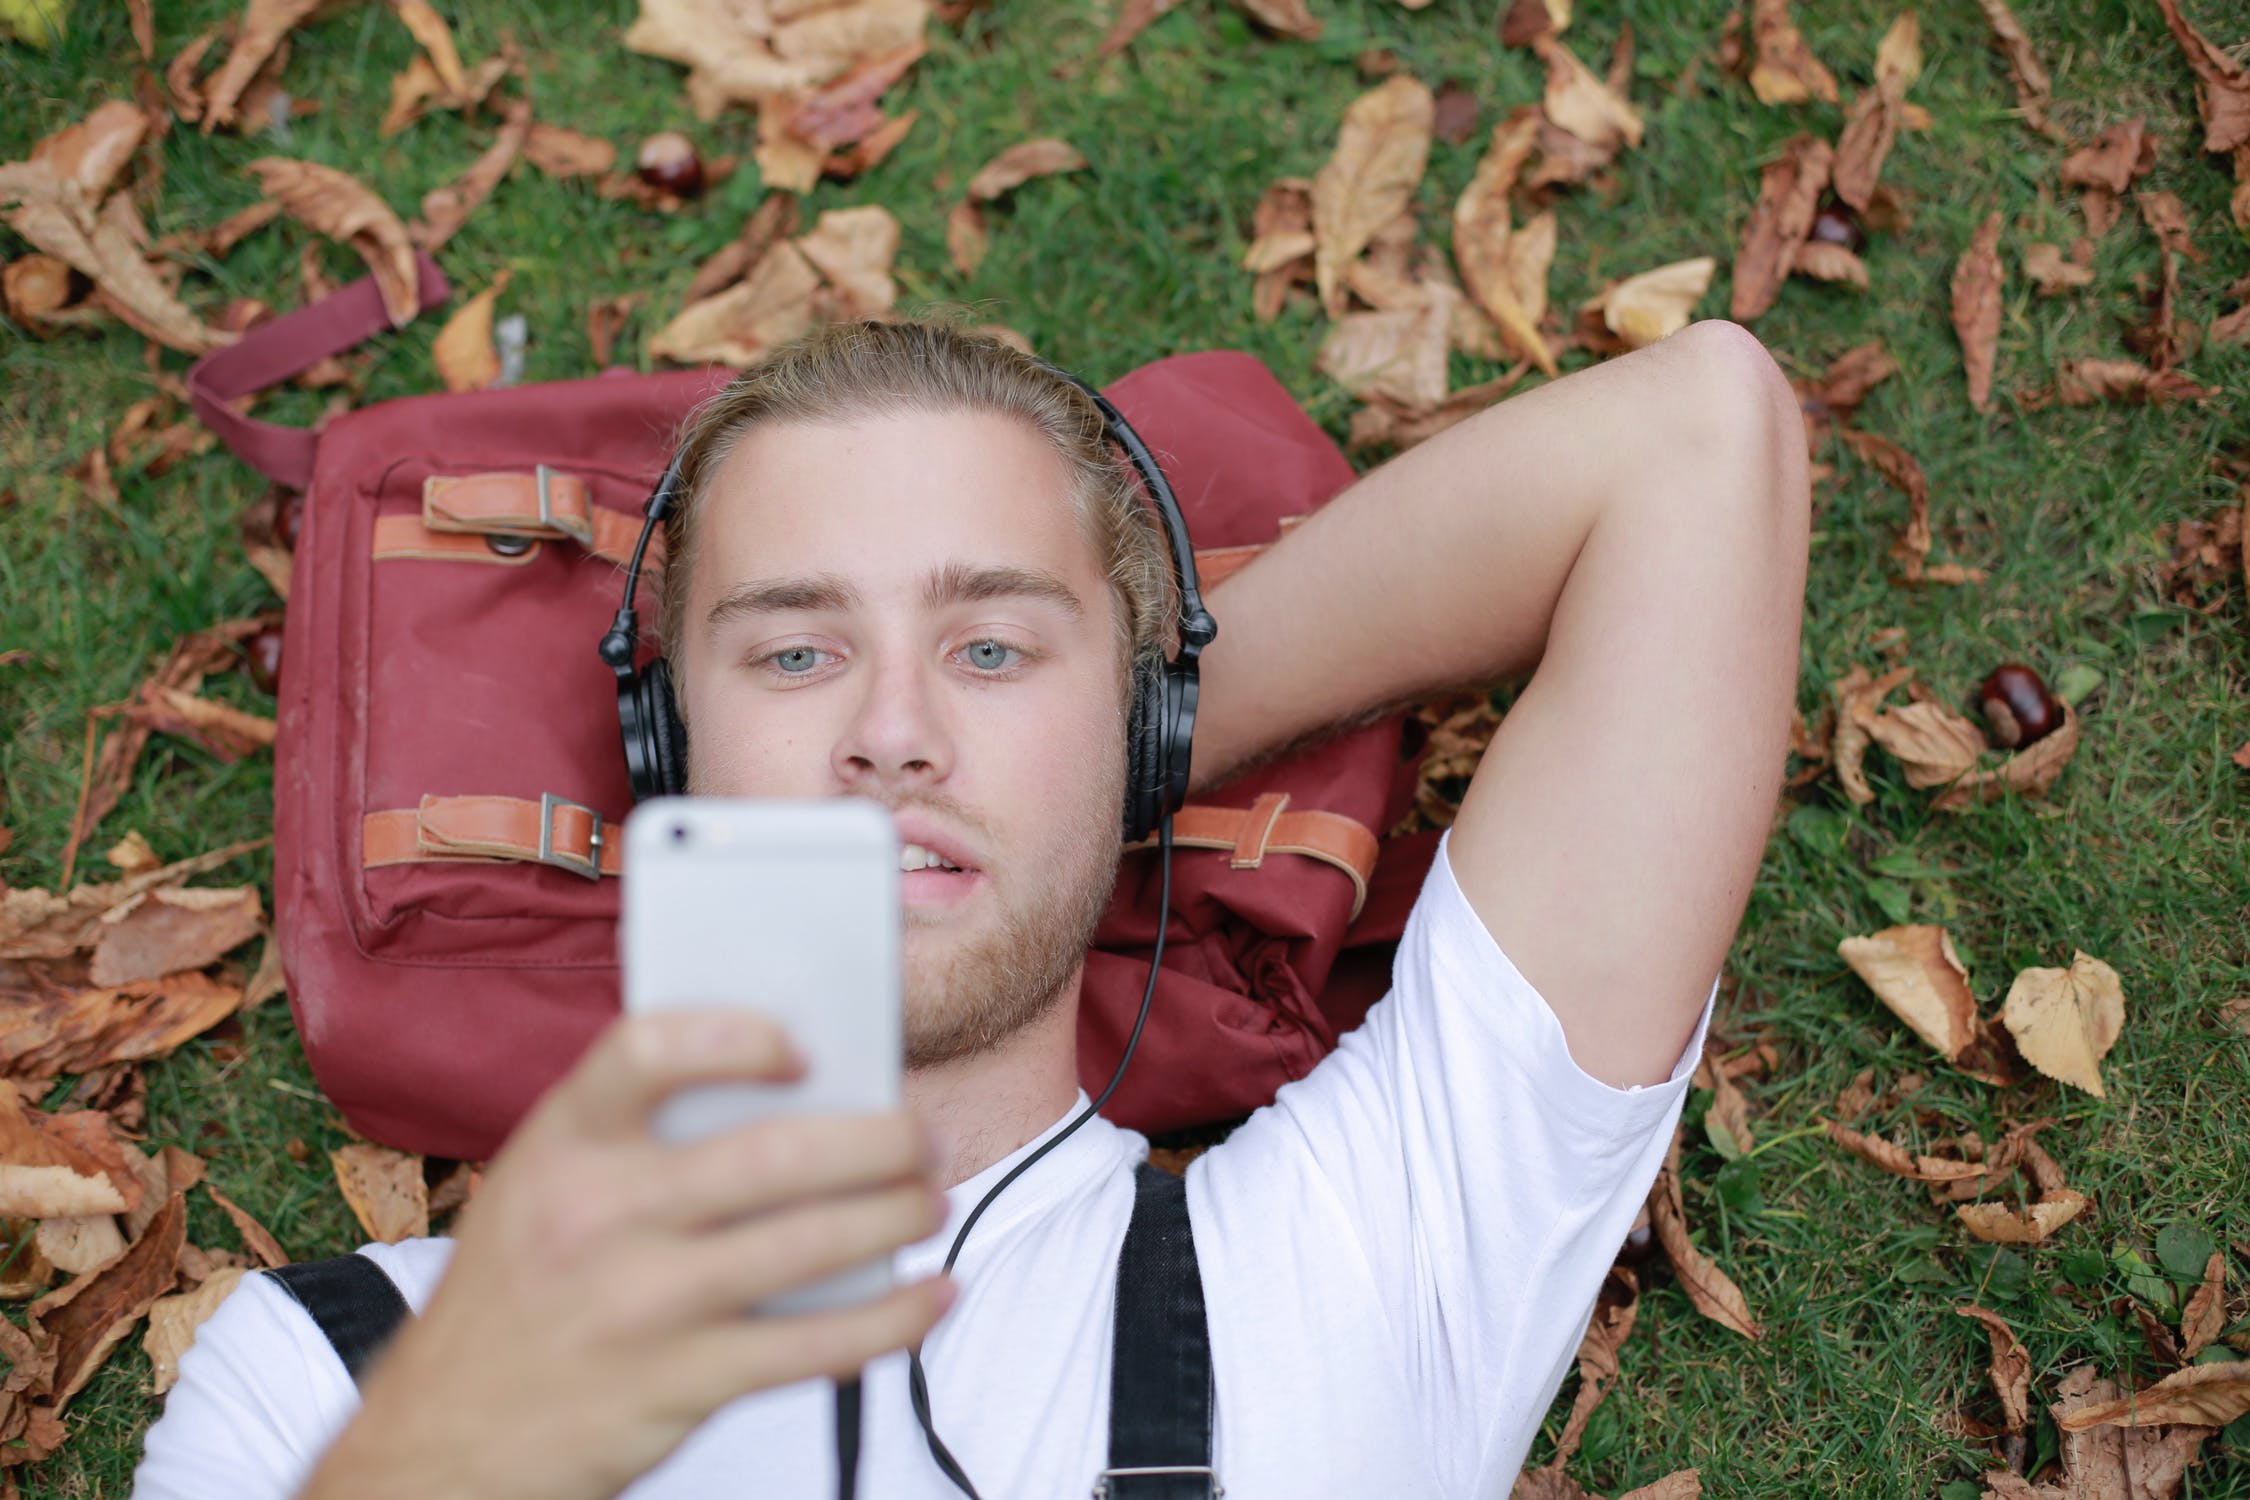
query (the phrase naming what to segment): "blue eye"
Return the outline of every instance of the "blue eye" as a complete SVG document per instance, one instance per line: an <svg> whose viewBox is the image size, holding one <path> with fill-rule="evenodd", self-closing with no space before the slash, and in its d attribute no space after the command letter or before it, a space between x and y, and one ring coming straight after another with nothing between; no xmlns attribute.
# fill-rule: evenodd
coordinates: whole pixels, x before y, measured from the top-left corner
<svg viewBox="0 0 2250 1500"><path fill-rule="evenodd" d="M1006 658L1011 653L1021 655L1016 649L996 640L987 639L971 643L966 650L972 665L987 671L997 671L1008 665Z"/></svg>
<svg viewBox="0 0 2250 1500"><path fill-rule="evenodd" d="M814 648L799 647L780 651L768 658L783 675L805 675L814 665L812 658L822 654ZM794 667L787 664L793 659L798 659L801 665Z"/></svg>

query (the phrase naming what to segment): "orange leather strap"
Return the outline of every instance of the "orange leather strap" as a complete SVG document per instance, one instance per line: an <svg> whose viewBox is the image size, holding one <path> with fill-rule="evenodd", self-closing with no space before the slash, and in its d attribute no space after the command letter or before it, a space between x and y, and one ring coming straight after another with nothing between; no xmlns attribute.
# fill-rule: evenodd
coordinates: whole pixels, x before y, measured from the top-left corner
<svg viewBox="0 0 2250 1500"><path fill-rule="evenodd" d="M548 793L538 801L502 796L423 796L416 808L373 811L363 817L363 866L462 859L542 862L591 878L622 873L622 850L617 827L606 823L592 808Z"/></svg>
<svg viewBox="0 0 2250 1500"><path fill-rule="evenodd" d="M543 862L592 878L623 874L622 847L615 828L587 806L550 794L537 801L501 796L424 796L416 808L373 811L363 817L363 866L462 860ZM1372 830L1342 815L1320 811L1287 812L1287 795L1268 794L1248 809L1188 805L1173 815L1175 846L1228 851L1233 868L1257 869L1268 853L1291 853L1317 858L1336 867L1352 880L1355 892L1352 920L1363 907L1379 853L1379 840ZM1154 837L1126 846L1127 852L1157 847Z"/></svg>
<svg viewBox="0 0 2250 1500"><path fill-rule="evenodd" d="M538 554L543 543L524 537L520 546L507 545L507 550L496 549L493 542L506 540L497 536L431 530L416 514L401 514L377 517L373 525L372 556L375 560L413 559L470 562L519 566L528 562Z"/></svg>
<svg viewBox="0 0 2250 1500"><path fill-rule="evenodd" d="M617 562L627 561L642 529L644 517L594 504L583 480L542 464L530 473L501 471L457 476L431 476L424 481L421 525L432 533L505 534L569 538L592 553ZM661 532L650 539L650 564L661 564Z"/></svg>
<svg viewBox="0 0 2250 1500"><path fill-rule="evenodd" d="M1336 867L1352 879L1355 895L1350 920L1356 919L1365 903L1381 845L1374 831L1343 815L1322 811L1285 812L1286 796L1268 794L1248 809L1185 805L1172 816L1174 846L1228 851L1232 868L1256 869L1267 853L1292 853L1319 859ZM1160 847L1156 836L1126 846L1127 852Z"/></svg>

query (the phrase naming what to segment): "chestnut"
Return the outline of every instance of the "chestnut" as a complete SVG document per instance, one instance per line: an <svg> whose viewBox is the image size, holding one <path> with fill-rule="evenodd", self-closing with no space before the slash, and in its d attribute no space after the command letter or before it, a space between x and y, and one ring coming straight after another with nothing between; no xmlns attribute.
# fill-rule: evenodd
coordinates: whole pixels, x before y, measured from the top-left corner
<svg viewBox="0 0 2250 1500"><path fill-rule="evenodd" d="M1865 249L1867 241L1866 231L1859 215L1845 202L1831 194L1824 199L1811 225L1808 237L1813 241L1837 244L1857 255Z"/></svg>
<svg viewBox="0 0 2250 1500"><path fill-rule="evenodd" d="M685 135L675 132L661 132L647 137L640 146L636 163L636 173L640 180L652 187L682 198L692 198L701 194L705 185L704 166L695 146Z"/></svg>
<svg viewBox="0 0 2250 1500"><path fill-rule="evenodd" d="M2016 662L1998 666L1981 684L1977 693L1977 706L1986 723L1990 737L1999 747L2014 750L2035 742L2050 733L2062 723L2062 709L2038 674L2030 667Z"/></svg>
<svg viewBox="0 0 2250 1500"><path fill-rule="evenodd" d="M245 638L239 646L247 670L253 681L261 691L271 695L277 693L282 660L283 630L278 624L268 626Z"/></svg>
<svg viewBox="0 0 2250 1500"><path fill-rule="evenodd" d="M1633 1267L1643 1265L1655 1250L1655 1237L1649 1213L1644 1204L1613 1259L1616 1264Z"/></svg>

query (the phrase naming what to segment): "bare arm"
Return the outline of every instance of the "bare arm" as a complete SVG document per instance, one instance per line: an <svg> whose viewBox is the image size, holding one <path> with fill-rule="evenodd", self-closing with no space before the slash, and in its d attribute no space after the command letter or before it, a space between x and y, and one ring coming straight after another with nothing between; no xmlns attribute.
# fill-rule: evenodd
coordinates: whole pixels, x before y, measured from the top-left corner
<svg viewBox="0 0 2250 1500"><path fill-rule="evenodd" d="M1536 670L1473 777L1448 849L1456 876L1485 926L1556 1011L1578 1065L1613 1086L1659 1082L1677 1057L1741 920L1783 772L1797 661L1809 521L1805 458L1792 396L1768 355L1743 329L1714 321L1504 403L1418 446L1369 474L1212 594L1221 636L1206 652L1193 765L1199 792L1266 750L1380 706Z"/></svg>

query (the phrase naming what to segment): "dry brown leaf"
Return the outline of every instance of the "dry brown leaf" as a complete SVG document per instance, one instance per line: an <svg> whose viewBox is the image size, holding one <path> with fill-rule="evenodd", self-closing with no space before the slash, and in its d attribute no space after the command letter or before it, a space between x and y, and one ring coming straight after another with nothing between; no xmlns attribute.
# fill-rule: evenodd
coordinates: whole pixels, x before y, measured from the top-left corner
<svg viewBox="0 0 2250 1500"><path fill-rule="evenodd" d="M448 24L426 0L391 0L392 9L426 54L443 89L457 96L466 90L468 80Z"/></svg>
<svg viewBox="0 0 2250 1500"><path fill-rule="evenodd" d="M1916 702L1882 713L1864 723L1870 737L1899 760L1909 785L1918 788L1948 784L1974 769L1986 745L1979 727L1940 702Z"/></svg>
<svg viewBox="0 0 2250 1500"><path fill-rule="evenodd" d="M2165 1428L2078 1432L2064 1427L2061 1435L2061 1481L2034 1486L2007 1470L1982 1475L1990 1500L2171 1500L2179 1494L2185 1469L2195 1460L2201 1444L2215 1429L2190 1424ZM2111 1400L2119 1394L2114 1383L2096 1379L2091 1364L2072 1370L2058 1386L2059 1400L2048 1408L2060 1426L2073 1413Z"/></svg>
<svg viewBox="0 0 2250 1500"><path fill-rule="evenodd" d="M2044 796L2076 751L2081 728L2073 706L2063 701L2061 725L2047 735L2012 754L1998 764L1966 775L1930 803L1933 810L1955 812L1981 802L1996 800L2010 787L2026 796Z"/></svg>
<svg viewBox="0 0 2250 1500"><path fill-rule="evenodd" d="M1696 304L1707 291L1716 269L1716 257L1704 256L1665 265L1627 278L1608 287L1580 310L1599 309L1604 326L1628 348L1642 348L1686 327Z"/></svg>
<svg viewBox="0 0 2250 1500"><path fill-rule="evenodd" d="M1379 231L1408 209L1425 169L1434 127L1434 100L1429 88L1403 72L1357 98L1347 109L1335 150L1313 179L1311 190L1312 227L1316 237L1315 276L1320 302L1331 317L1340 317L1345 309L1344 286L1347 267Z"/></svg>
<svg viewBox="0 0 2250 1500"><path fill-rule="evenodd" d="M907 45L863 60L839 78L816 89L797 102L786 126L799 138L829 152L852 145L881 128L885 122L877 101L927 52L927 42L919 36Z"/></svg>
<svg viewBox="0 0 2250 1500"><path fill-rule="evenodd" d="M37 1248L56 1269L74 1275L80 1275L100 1268L128 1248L113 1214L98 1213L80 1217L52 1217L41 1220L37 1232Z"/></svg>
<svg viewBox="0 0 2250 1500"><path fill-rule="evenodd" d="M2054 296L2091 284L2095 276L2090 265L2074 259L2066 259L2057 245L2035 241L2025 247L2021 260L2022 272L2030 278L2041 296ZM2081 241L2090 251L2091 242Z"/></svg>
<svg viewBox="0 0 2250 1500"><path fill-rule="evenodd" d="M2131 404L2205 400L2218 393L2214 388L2201 386L2178 370L2158 371L2129 360L2088 359L2066 359L2059 364L2054 387L2024 395L2026 405L2034 409L2054 401L2071 407L2109 401Z"/></svg>
<svg viewBox="0 0 2250 1500"><path fill-rule="evenodd" d="M1544 266L1537 279L1539 311L1528 306L1518 279L1509 196L1537 137L1541 119L1536 110L1523 106L1495 125L1485 153L1455 206L1453 248L1463 287L1490 316L1507 345L1551 375L1558 371L1553 356L1537 325L1546 300ZM1545 253L1551 260L1553 228L1550 216Z"/></svg>
<svg viewBox="0 0 2250 1500"><path fill-rule="evenodd" d="M98 106L85 117L33 145L29 160L47 162L63 178L76 184L90 202L98 202L105 197L146 137L150 121L140 108L125 100L110 100Z"/></svg>
<svg viewBox="0 0 2250 1500"><path fill-rule="evenodd" d="M2069 969L2032 967L2018 973L2003 1004L2002 1019L2025 1059L2044 1074L2100 1097L2105 1096L2098 1064L2120 1035L2125 1011L2120 978L2112 965L2077 950Z"/></svg>
<svg viewBox="0 0 2250 1500"><path fill-rule="evenodd" d="M650 355L684 364L723 363L742 368L755 364L772 349L814 326L813 296L821 286L820 275L791 240L775 243L745 280L712 297L688 306L649 341Z"/></svg>
<svg viewBox="0 0 2250 1500"><path fill-rule="evenodd" d="M1324 338L1315 366L1357 396L1385 396L1412 413L1432 410L1445 400L1451 307L1455 292L1442 285L1431 285L1428 298L1420 308L1350 313L1339 319Z"/></svg>
<svg viewBox="0 0 2250 1500"><path fill-rule="evenodd" d="M1827 241L1807 239L1796 247L1790 262L1790 272L1821 281L1841 283L1866 291L1870 283L1868 270L1859 257L1846 246Z"/></svg>
<svg viewBox="0 0 2250 1500"><path fill-rule="evenodd" d="M2198 104L2206 131L2204 145L2208 152L2230 152L2250 144L2250 67L2204 38L2182 15L2176 0L2158 0L2158 5L2197 79Z"/></svg>
<svg viewBox="0 0 2250 1500"><path fill-rule="evenodd" d="M554 177L598 176L610 171L616 163L617 151L612 141L541 121L532 123L523 141L522 154L537 170Z"/></svg>
<svg viewBox="0 0 2250 1500"><path fill-rule="evenodd" d="M866 318L889 313L896 302L896 286L890 272L902 237L899 223L887 208L872 204L823 212L812 231L795 241L797 248L827 280L838 296L838 315L845 318Z"/></svg>
<svg viewBox="0 0 2250 1500"><path fill-rule="evenodd" d="M586 323L590 352L595 365L607 367L611 362L616 340L634 311L646 297L646 292L633 292L614 298L596 300L588 305Z"/></svg>
<svg viewBox="0 0 2250 1500"><path fill-rule="evenodd" d="M374 1239L390 1243L429 1235L428 1201L421 1156L366 1143L352 1143L329 1153L342 1193L364 1230Z"/></svg>
<svg viewBox="0 0 2250 1500"><path fill-rule="evenodd" d="M2028 1353L2002 1318L1987 1309L1971 1304L1954 1307L1956 1314L1974 1319L1984 1325L1989 1335L1991 1350L1989 1374L2002 1407L2005 1430L2011 1433L2024 1431L2030 1420L2029 1403L2030 1358Z"/></svg>
<svg viewBox="0 0 2250 1500"><path fill-rule="evenodd" d="M447 391L482 390L492 385L501 375L501 363L493 342L493 326L496 301L508 285L512 273L504 267L491 286L474 296L449 318L433 341L432 357L441 381Z"/></svg>
<svg viewBox="0 0 2250 1500"><path fill-rule="evenodd" d="M61 958L93 945L101 936L100 920L105 913L144 892L200 874L269 843L271 836L227 846L108 884L75 884L66 897L31 887L0 890L0 959Z"/></svg>
<svg viewBox="0 0 2250 1500"><path fill-rule="evenodd" d="M506 175L520 153L532 123L529 100L510 100L493 142L456 179L426 194L422 201L422 218L408 228L409 238L417 247L433 253L444 245Z"/></svg>
<svg viewBox="0 0 2250 1500"><path fill-rule="evenodd" d="M2174 254L2200 264L2207 257L2194 247L2185 206L2175 193L2158 190L2138 190L2134 194L2136 206L2153 234Z"/></svg>
<svg viewBox="0 0 2250 1500"><path fill-rule="evenodd" d="M264 925L258 889L248 885L234 888L160 887L113 907L101 917L88 977L95 985L110 987L202 968L255 935Z"/></svg>
<svg viewBox="0 0 2250 1500"><path fill-rule="evenodd" d="M1504 46L1525 47L1542 35L1558 35L1567 29L1572 19L1572 0L1512 0L1502 17L1500 24L1500 38Z"/></svg>
<svg viewBox="0 0 2250 1500"><path fill-rule="evenodd" d="M138 829L128 831L126 835L104 853L104 859L127 876L137 875L161 868L163 863Z"/></svg>
<svg viewBox="0 0 2250 1500"><path fill-rule="evenodd" d="M2210 326L2208 336L2213 345L2233 344L2250 344L2250 300L2215 319Z"/></svg>
<svg viewBox="0 0 2250 1500"><path fill-rule="evenodd" d="M1752 0L1751 22L1757 55L1749 79L1758 100L1769 105L1800 103L1816 98L1825 103L1836 104L1841 96L1834 76L1814 58L1789 14L1789 0Z"/></svg>
<svg viewBox="0 0 2250 1500"><path fill-rule="evenodd" d="M285 978L279 952L279 945L269 932L258 962L250 978L246 983L240 1009L248 1010L282 993L285 988Z"/></svg>
<svg viewBox="0 0 2250 1500"><path fill-rule="evenodd" d="M1976 1003L1966 973L1943 926L1914 924L1889 928L1864 936L1847 937L1838 944L1838 954L1858 973L1875 995L1922 1039L1950 1061L1959 1057L1977 1037Z"/></svg>
<svg viewBox="0 0 2250 1500"><path fill-rule="evenodd" d="M56 1269L39 1250L37 1243L38 1220L29 1218L0 1219L0 1273L0 1301L18 1301L35 1296L46 1289L54 1279ZM6 1328L0 1330L0 1346L25 1338L12 1322L0 1317ZM30 1362L12 1348L0 1347L0 1354L7 1354L17 1373L33 1368ZM37 1379L52 1373L52 1344L43 1345L44 1365L34 1373ZM0 1411L4 1411L7 1397L0 1393Z"/></svg>
<svg viewBox="0 0 2250 1500"><path fill-rule="evenodd" d="M144 336L180 352L199 355L233 343L236 336L208 326L180 304L166 280L149 263L129 227L117 215L106 213L73 180L62 175L51 161L0 163L0 206L11 206L5 221L34 247L69 264L95 283L108 310Z"/></svg>
<svg viewBox="0 0 2250 1500"><path fill-rule="evenodd" d="M1844 677L1831 684L1831 693L1836 713L1836 721L1830 748L1840 784L1853 803L1863 805L1874 801L1875 793L1865 780L1863 768L1864 753L1871 741L1864 727L1864 719L1871 717L1891 690L1914 675L1912 666L1896 667L1879 678L1870 678L1865 668L1855 665Z"/></svg>
<svg viewBox="0 0 2250 1500"><path fill-rule="evenodd" d="M1869 206L1879 175L1905 116L1905 92L1922 70L1919 22L1913 12L1905 12L1890 26L1878 49L1875 87L1855 97L1845 128L1837 143L1833 174L1834 188L1839 199L1864 212Z"/></svg>
<svg viewBox="0 0 2250 1500"><path fill-rule="evenodd" d="M154 1369L152 1393L161 1397L177 1380L179 1359L193 1343L196 1330L234 1290L248 1270L230 1267L218 1270L189 1291L159 1298L149 1307L149 1325L144 1337L144 1348Z"/></svg>
<svg viewBox="0 0 2250 1500"><path fill-rule="evenodd" d="M769 190L804 195L818 184L827 149L797 135L789 126L798 96L794 93L777 93L764 96L758 103L758 132L753 154L760 171L762 183Z"/></svg>
<svg viewBox="0 0 2250 1500"><path fill-rule="evenodd" d="M1546 116L1556 127L1602 151L1612 153L1624 146L1639 147L1645 127L1637 110L1622 93L1591 72L1564 43L1549 35L1534 39L1533 49L1547 67L1542 106Z"/></svg>
<svg viewBox="0 0 2250 1500"><path fill-rule="evenodd" d="M733 5L721 0L641 0L640 14L623 36L628 49L689 65L686 94L698 117L709 121L730 104L755 104L770 96L806 90L840 76L857 63L912 44L923 36L930 8L926 0L853 0L817 9Z"/></svg>
<svg viewBox="0 0 2250 1500"><path fill-rule="evenodd" d="M242 987L193 971L112 987L87 988L42 974L29 990L10 983L0 990L16 1005L8 1030L0 1035L0 1073L19 1079L46 1079L111 1063L165 1055L239 1009ZM25 972L44 967L26 964L17 967Z"/></svg>
<svg viewBox="0 0 2250 1500"><path fill-rule="evenodd" d="M2060 140L2062 133L2047 116L2052 94L2051 79L2034 52L2029 39L2004 0L1979 0L1997 41L2007 55L2023 118L2034 130Z"/></svg>
<svg viewBox="0 0 2250 1500"><path fill-rule="evenodd" d="M2084 1406L2056 1418L2059 1429L2076 1434L2097 1426L2150 1427L2167 1424L2190 1424L2222 1428L2250 1411L2250 1360L2235 1360L2218 1363L2190 1365L2138 1392Z"/></svg>
<svg viewBox="0 0 2250 1500"><path fill-rule="evenodd" d="M2154 167L2157 140L2145 131L2145 119L2137 117L2107 129L2086 146L2070 155L2061 166L2061 179L2063 184L2101 190L2115 196L2123 196L2134 180Z"/></svg>
<svg viewBox="0 0 2250 1500"><path fill-rule="evenodd" d="M51 1389L39 1395L50 1410L58 1412L98 1369L112 1347L126 1336L158 1297L171 1291L176 1283L179 1246L184 1242L185 1201L176 1194L167 1200L147 1229L124 1254L97 1271L57 1289L30 1305L29 1313L34 1325L55 1342L56 1358Z"/></svg>
<svg viewBox="0 0 2250 1500"><path fill-rule="evenodd" d="M743 229L735 239L701 264L682 297L683 306L698 302L737 282L766 255L774 243L795 233L799 223L799 199L790 192L767 193L745 221Z"/></svg>
<svg viewBox="0 0 2250 1500"><path fill-rule="evenodd" d="M90 1109L52 1115L26 1105L14 1089L8 1089L0 1099L0 1217L59 1218L128 1212L141 1202L140 1181L129 1158L133 1149L117 1138L108 1114Z"/></svg>
<svg viewBox="0 0 2250 1500"><path fill-rule="evenodd" d="M142 1186L141 1202L123 1216L128 1241L136 1241L144 1234L156 1215L172 1196L183 1194L203 1180L207 1165L199 1158L175 1146L166 1145L154 1156L144 1155L138 1148L128 1147L125 1159Z"/></svg>
<svg viewBox="0 0 2250 1500"><path fill-rule="evenodd" d="M1619 1353L1637 1319L1639 1284L1632 1269L1615 1265L1606 1274L1576 1354L1580 1383L1564 1428L1555 1445L1548 1467L1558 1468L1577 1452L1586 1424L1620 1372Z"/></svg>
<svg viewBox="0 0 2250 1500"><path fill-rule="evenodd" d="M207 135L218 127L234 125L243 95L274 55L287 33L311 16L322 0L249 0L228 57L202 88L201 131Z"/></svg>
<svg viewBox="0 0 2250 1500"><path fill-rule="evenodd" d="M377 281L391 326L399 327L412 320L419 308L419 280L413 245L406 227L392 209L356 178L338 169L313 162L269 157L250 162L265 194L280 203L284 212L329 238L348 244L367 264Z"/></svg>
<svg viewBox="0 0 2250 1500"><path fill-rule="evenodd" d="M1125 47L1145 28L1177 5L1180 0L1123 0L1115 20L1092 55L1097 59L1111 55Z"/></svg>
<svg viewBox="0 0 2250 1500"><path fill-rule="evenodd" d="M1808 134L1800 134L1785 144L1781 157L1762 168L1759 198L1745 224L1742 244L1734 265L1730 316L1741 323L1753 320L1769 309L1777 297L1799 246L1805 242L1832 169L1833 153L1828 143Z"/></svg>
<svg viewBox="0 0 2250 1500"><path fill-rule="evenodd" d="M289 1264L289 1257L270 1233L251 1215L214 1187L206 1183L206 1189L215 1203L226 1213L240 1235L245 1248L259 1266L278 1267Z"/></svg>
<svg viewBox="0 0 2250 1500"><path fill-rule="evenodd" d="M2215 1250L2208 1259L2202 1281L2188 1299L2183 1309L2180 1327L2182 1357L2191 1361L2215 1340L2224 1329L2226 1322L2224 1303L2224 1256Z"/></svg>
<svg viewBox="0 0 2250 1500"><path fill-rule="evenodd" d="M1682 1133L1676 1126L1668 1158L1652 1188L1648 1202L1652 1223L1681 1285L1698 1311L1713 1321L1754 1341L1762 1341L1763 1332L1738 1288L1724 1272L1690 1243L1676 1174Z"/></svg>
<svg viewBox="0 0 2250 1500"><path fill-rule="evenodd" d="M1909 1180L1933 1184L1947 1184L1980 1179L1987 1175L1986 1164L1913 1153L1882 1136L1854 1131L1832 1120L1822 1120L1822 1125L1829 1138L1852 1154L1884 1171Z"/></svg>
<svg viewBox="0 0 2250 1500"><path fill-rule="evenodd" d="M1418 413L1378 395L1369 399L1368 404L1352 415L1347 445L1354 451L1388 443L1402 450L1429 438L1493 404L1531 369L1530 361L1520 361L1498 378L1451 392L1439 406Z"/></svg>
<svg viewBox="0 0 2250 1500"><path fill-rule="evenodd" d="M868 171L885 159L901 144L919 117L919 110L910 109L895 117L886 119L875 129L847 149L830 153L822 162L822 173L827 176L842 179L854 178Z"/></svg>
<svg viewBox="0 0 2250 1500"><path fill-rule="evenodd" d="M967 188L968 196L979 201L989 202L1034 177L1084 169L1090 165L1087 159L1068 142L1055 138L1044 138L1021 143L1003 151L982 166L972 178Z"/></svg>
<svg viewBox="0 0 2250 1500"><path fill-rule="evenodd" d="M2013 1244L2040 1244L2087 1209L2090 1200L2073 1190L2063 1189L2044 1195L2020 1214L1999 1203L1969 1203L1956 1206L1956 1216L1975 1238L1990 1243Z"/></svg>
<svg viewBox="0 0 2250 1500"><path fill-rule="evenodd" d="M1263 27L1277 34L1299 40L1317 40L1322 33L1323 23L1311 15L1306 0L1235 0L1238 7Z"/></svg>
<svg viewBox="0 0 2250 1500"><path fill-rule="evenodd" d="M2000 320L2000 292L2003 273L1997 252L2002 220L1998 210L1989 214L1954 269L1951 294L1952 322L1962 347L1971 404L1977 411L1989 411Z"/></svg>

